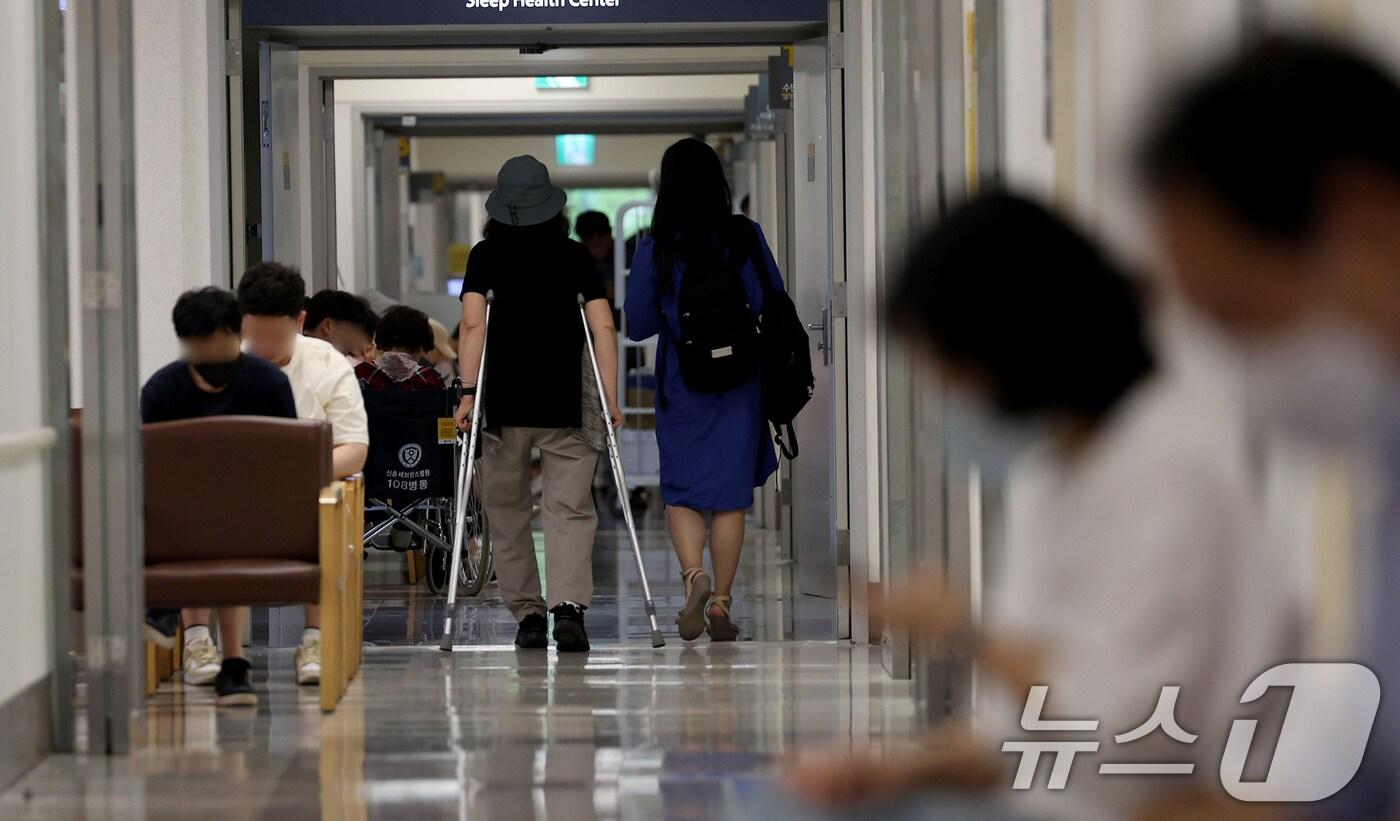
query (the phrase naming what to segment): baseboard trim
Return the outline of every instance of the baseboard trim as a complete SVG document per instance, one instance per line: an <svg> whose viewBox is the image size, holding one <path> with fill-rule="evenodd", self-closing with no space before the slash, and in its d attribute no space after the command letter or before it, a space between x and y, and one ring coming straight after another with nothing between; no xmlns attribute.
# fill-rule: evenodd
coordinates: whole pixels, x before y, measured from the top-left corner
<svg viewBox="0 0 1400 821"><path fill-rule="evenodd" d="M6 729L0 736L0 790L6 789L37 765L52 752L51 715L52 711L50 673L46 675L0 705L0 726Z"/></svg>

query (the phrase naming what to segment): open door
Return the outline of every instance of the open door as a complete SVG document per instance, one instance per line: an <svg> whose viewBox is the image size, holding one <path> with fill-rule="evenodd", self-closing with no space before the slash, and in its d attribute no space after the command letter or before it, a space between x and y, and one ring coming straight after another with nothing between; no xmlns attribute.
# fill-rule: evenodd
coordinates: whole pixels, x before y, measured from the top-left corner
<svg viewBox="0 0 1400 821"><path fill-rule="evenodd" d="M259 47L259 127L262 191L261 235L262 259L300 266L311 292L336 286L338 278L336 270L333 87L331 81L309 81L300 73L298 48L265 41ZM320 173L307 173L315 167Z"/></svg>
<svg viewBox="0 0 1400 821"><path fill-rule="evenodd" d="M262 201L261 227L262 259L299 264L301 259L301 234L298 216L301 172L297 160L300 118L297 101L297 49L276 43L261 43L259 57L259 113L261 157Z"/></svg>
<svg viewBox="0 0 1400 821"><path fill-rule="evenodd" d="M811 338L816 388L814 399L796 420L795 427L802 453L791 463L789 485L791 546L797 565L800 593L837 600L844 588L840 575L849 571L839 560L836 533L836 438L833 425L835 414L835 332L833 296L831 176L827 37L800 42L793 48L794 100L785 141L790 160L786 163L790 234L788 259L792 297ZM839 632L848 634L848 626L842 625Z"/></svg>

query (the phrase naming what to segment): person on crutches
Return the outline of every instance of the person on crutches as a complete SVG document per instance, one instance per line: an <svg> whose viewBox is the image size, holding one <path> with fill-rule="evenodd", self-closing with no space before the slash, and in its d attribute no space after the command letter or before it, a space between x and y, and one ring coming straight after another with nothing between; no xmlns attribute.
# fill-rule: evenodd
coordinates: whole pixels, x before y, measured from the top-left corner
<svg viewBox="0 0 1400 821"><path fill-rule="evenodd" d="M547 168L533 157L521 156L506 162L485 205L489 218L484 239L473 248L464 280L459 364L468 384L456 415L459 428L470 431L480 390L486 435L480 440L482 501L491 527L499 592L519 624L515 645L523 649L545 649L549 636L547 614L554 617L553 637L560 652L586 652L590 647L583 617L593 594L592 562L597 520L591 488L601 449L583 436L585 334L579 319L578 294L583 294L587 328L597 346L597 363L611 425L621 423L617 400L617 333L603 283L588 249L569 238L565 192L551 183ZM541 456L543 494L541 506L548 584L542 585L532 529L531 459L536 448ZM493 294L488 334L487 293ZM479 385L468 375L483 373ZM450 649L450 635L442 643Z"/></svg>

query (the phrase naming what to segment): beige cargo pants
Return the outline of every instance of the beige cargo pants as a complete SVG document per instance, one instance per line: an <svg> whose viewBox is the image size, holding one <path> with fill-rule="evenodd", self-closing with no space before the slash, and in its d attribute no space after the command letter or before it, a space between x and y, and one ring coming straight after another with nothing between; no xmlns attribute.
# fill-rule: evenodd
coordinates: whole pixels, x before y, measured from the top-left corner
<svg viewBox="0 0 1400 821"><path fill-rule="evenodd" d="M490 527L498 585L505 603L518 621L531 613L544 614L549 609L565 601L588 607L593 593L592 560L598 519L591 490L600 454L573 429L506 427L499 430L499 441L486 441L483 462L483 499ZM538 446L542 457L542 516L548 584L548 601L544 598L532 531L531 449Z"/></svg>

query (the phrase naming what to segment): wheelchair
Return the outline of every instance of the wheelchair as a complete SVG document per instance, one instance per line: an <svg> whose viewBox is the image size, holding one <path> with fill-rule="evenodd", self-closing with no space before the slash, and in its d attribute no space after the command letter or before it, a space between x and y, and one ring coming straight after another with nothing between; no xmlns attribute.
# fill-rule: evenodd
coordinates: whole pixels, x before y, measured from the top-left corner
<svg viewBox="0 0 1400 821"><path fill-rule="evenodd" d="M389 548L398 552L415 551L425 555L428 586L435 595L447 589L452 563L456 508L462 479L457 474L465 441L456 429L452 414L459 402L460 388L456 386L440 391L364 391L371 443L364 473L366 481L366 545L388 531L390 538ZM466 596L478 595L491 578L493 562L489 525L481 498L481 470L478 458L471 489L467 493L461 549L463 553L458 588Z"/></svg>

